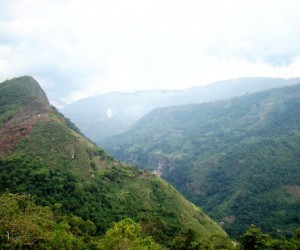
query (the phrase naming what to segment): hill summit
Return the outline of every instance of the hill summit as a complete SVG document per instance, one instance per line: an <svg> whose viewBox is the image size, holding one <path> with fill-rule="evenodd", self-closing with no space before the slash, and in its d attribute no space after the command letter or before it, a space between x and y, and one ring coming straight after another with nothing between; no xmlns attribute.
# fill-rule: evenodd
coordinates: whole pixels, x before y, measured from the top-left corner
<svg viewBox="0 0 300 250"><path fill-rule="evenodd" d="M0 106L0 156L5 157L12 153L19 140L30 133L35 125L41 121L45 120L50 110L48 98L37 82L32 77L26 76L13 79L1 83Z"/></svg>

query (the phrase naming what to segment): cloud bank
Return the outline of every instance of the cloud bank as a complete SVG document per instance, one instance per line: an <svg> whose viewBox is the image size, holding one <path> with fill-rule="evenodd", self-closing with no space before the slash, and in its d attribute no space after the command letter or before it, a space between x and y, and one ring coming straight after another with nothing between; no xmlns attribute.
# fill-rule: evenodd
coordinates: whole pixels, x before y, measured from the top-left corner
<svg viewBox="0 0 300 250"><path fill-rule="evenodd" d="M296 0L281 1L277 0L244 1L236 0L221 1L215 0L155 0L151 1L137 0L86 1L80 0L11 0L0 2L0 80L22 75L32 75L39 81L52 101L58 104L68 103L87 96L114 91L129 91L151 89L179 89L208 83L213 81L244 76L261 76L290 77L299 76L300 60L300 2Z"/></svg>

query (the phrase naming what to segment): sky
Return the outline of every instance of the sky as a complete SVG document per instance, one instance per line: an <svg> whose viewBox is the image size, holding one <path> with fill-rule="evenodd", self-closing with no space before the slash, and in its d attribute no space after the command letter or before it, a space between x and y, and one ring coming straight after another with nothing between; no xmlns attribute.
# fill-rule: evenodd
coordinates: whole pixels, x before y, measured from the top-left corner
<svg viewBox="0 0 300 250"><path fill-rule="evenodd" d="M39 82L54 105L60 106L88 96L116 91L127 92L142 90L167 89L182 89L207 84L214 81L254 76L279 77L287 78L300 76L300 0L150 0L22 0L0 0L0 81L24 75L31 75Z"/></svg>

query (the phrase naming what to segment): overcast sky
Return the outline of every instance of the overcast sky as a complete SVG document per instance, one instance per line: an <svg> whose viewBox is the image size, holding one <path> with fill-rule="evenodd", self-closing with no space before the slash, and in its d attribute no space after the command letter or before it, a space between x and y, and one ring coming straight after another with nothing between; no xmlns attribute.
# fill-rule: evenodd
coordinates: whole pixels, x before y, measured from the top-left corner
<svg viewBox="0 0 300 250"><path fill-rule="evenodd" d="M87 96L114 91L129 91L152 89L181 89L197 85L203 85L214 81L249 76L293 77L300 76L300 0L146 0L0 0L0 81L23 75L30 75L39 81L53 103L70 102Z"/></svg>

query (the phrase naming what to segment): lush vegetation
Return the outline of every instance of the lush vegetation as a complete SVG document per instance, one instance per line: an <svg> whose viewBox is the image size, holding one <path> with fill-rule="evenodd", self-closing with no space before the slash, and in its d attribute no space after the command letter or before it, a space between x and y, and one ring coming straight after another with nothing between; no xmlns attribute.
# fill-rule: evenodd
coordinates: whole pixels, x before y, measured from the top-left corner
<svg viewBox="0 0 300 250"><path fill-rule="evenodd" d="M122 220L128 217L140 222L144 233L152 236L156 241L171 247L174 238L184 234L189 230L196 234L196 239L204 239L213 235L222 239L226 242L226 236L217 225L201 211L188 202L171 186L151 174L144 173L138 169L122 165L108 167L95 173L91 180L82 181L75 175L68 171L58 170L53 170L43 163L40 158L34 158L24 156L13 156L5 161L1 161L0 186L1 190L29 195L34 198L39 205L47 206L55 210L58 206L61 213L67 215L75 215L94 223L97 234L101 235L112 226L114 222Z"/></svg>
<svg viewBox="0 0 300 250"><path fill-rule="evenodd" d="M262 232L260 228L256 227L255 225L251 225L243 235L242 234L241 248L245 250L272 250L276 249L281 250L296 250L300 249L300 228L296 230L295 235L294 237L288 240L282 239L275 239L271 237L271 236L267 234Z"/></svg>
<svg viewBox="0 0 300 250"><path fill-rule="evenodd" d="M3 193L0 197L0 216L1 220L0 229L0 245L1 249L93 249L110 250L114 249L123 250L130 250L134 249L139 250L153 250L166 249L160 245L150 236L146 236L142 228L141 224L134 222L132 219L126 218L116 223L101 236L97 233L94 223L89 220L84 220L78 216L70 215L63 215L60 204L56 204L52 208L35 204L34 197L30 196L7 193ZM235 249L254 250L266 250L270 249L287 250L296 250L300 248L300 228L296 230L295 236L289 240L279 239L273 239L270 235L263 233L260 229L252 224L242 236L240 246L236 245ZM210 249L231 249L232 245L227 241L219 237L213 236L204 240L197 240L195 233L190 230L173 240L172 249L185 249L189 250Z"/></svg>
<svg viewBox="0 0 300 250"><path fill-rule="evenodd" d="M256 224L269 234L278 237L292 237L294 231L300 223L300 178L300 85L275 89L228 100L210 103L189 105L157 109L144 117L126 133L110 139L103 146L117 158L129 163L138 164L142 167L151 170L157 169L165 179L176 187L187 197L200 206L210 215L221 223L230 235L238 239L250 224Z"/></svg>
<svg viewBox="0 0 300 250"><path fill-rule="evenodd" d="M115 224L111 229L109 229L103 237L97 236L95 224L88 220L85 221L81 218L73 215L63 216L57 204L53 212L48 207L40 206L35 204L32 197L23 195L16 195L5 193L0 196L0 214L1 218L0 231L0 245L1 249L101 249L105 250L118 249L148 249L146 250L163 249L149 236L143 236L140 225L128 218Z"/></svg>
<svg viewBox="0 0 300 250"><path fill-rule="evenodd" d="M78 129L55 110L49 107L46 99L41 98L39 102L30 103L29 99L26 109L21 108L14 110L7 99L7 108L14 111L8 121L18 121L15 117L23 117L26 111L26 125L31 126L31 130L24 137L19 136L12 153L0 160L0 211L1 215L0 234L0 248L79 249L148 249L176 248L181 241L182 247L197 244L207 245L208 249L216 249L233 246L222 228L198 208L188 201L169 184L152 174L114 160L101 149L97 147L83 136L77 133ZM0 126L0 131L4 129L8 132L16 127ZM40 115L44 119L31 121ZM214 243L208 243L212 237ZM38 100L29 95L31 100ZM40 104L44 107L39 112ZM38 90L33 93L43 93ZM0 97L2 95L0 83ZM13 83L12 88L17 88Z"/></svg>

